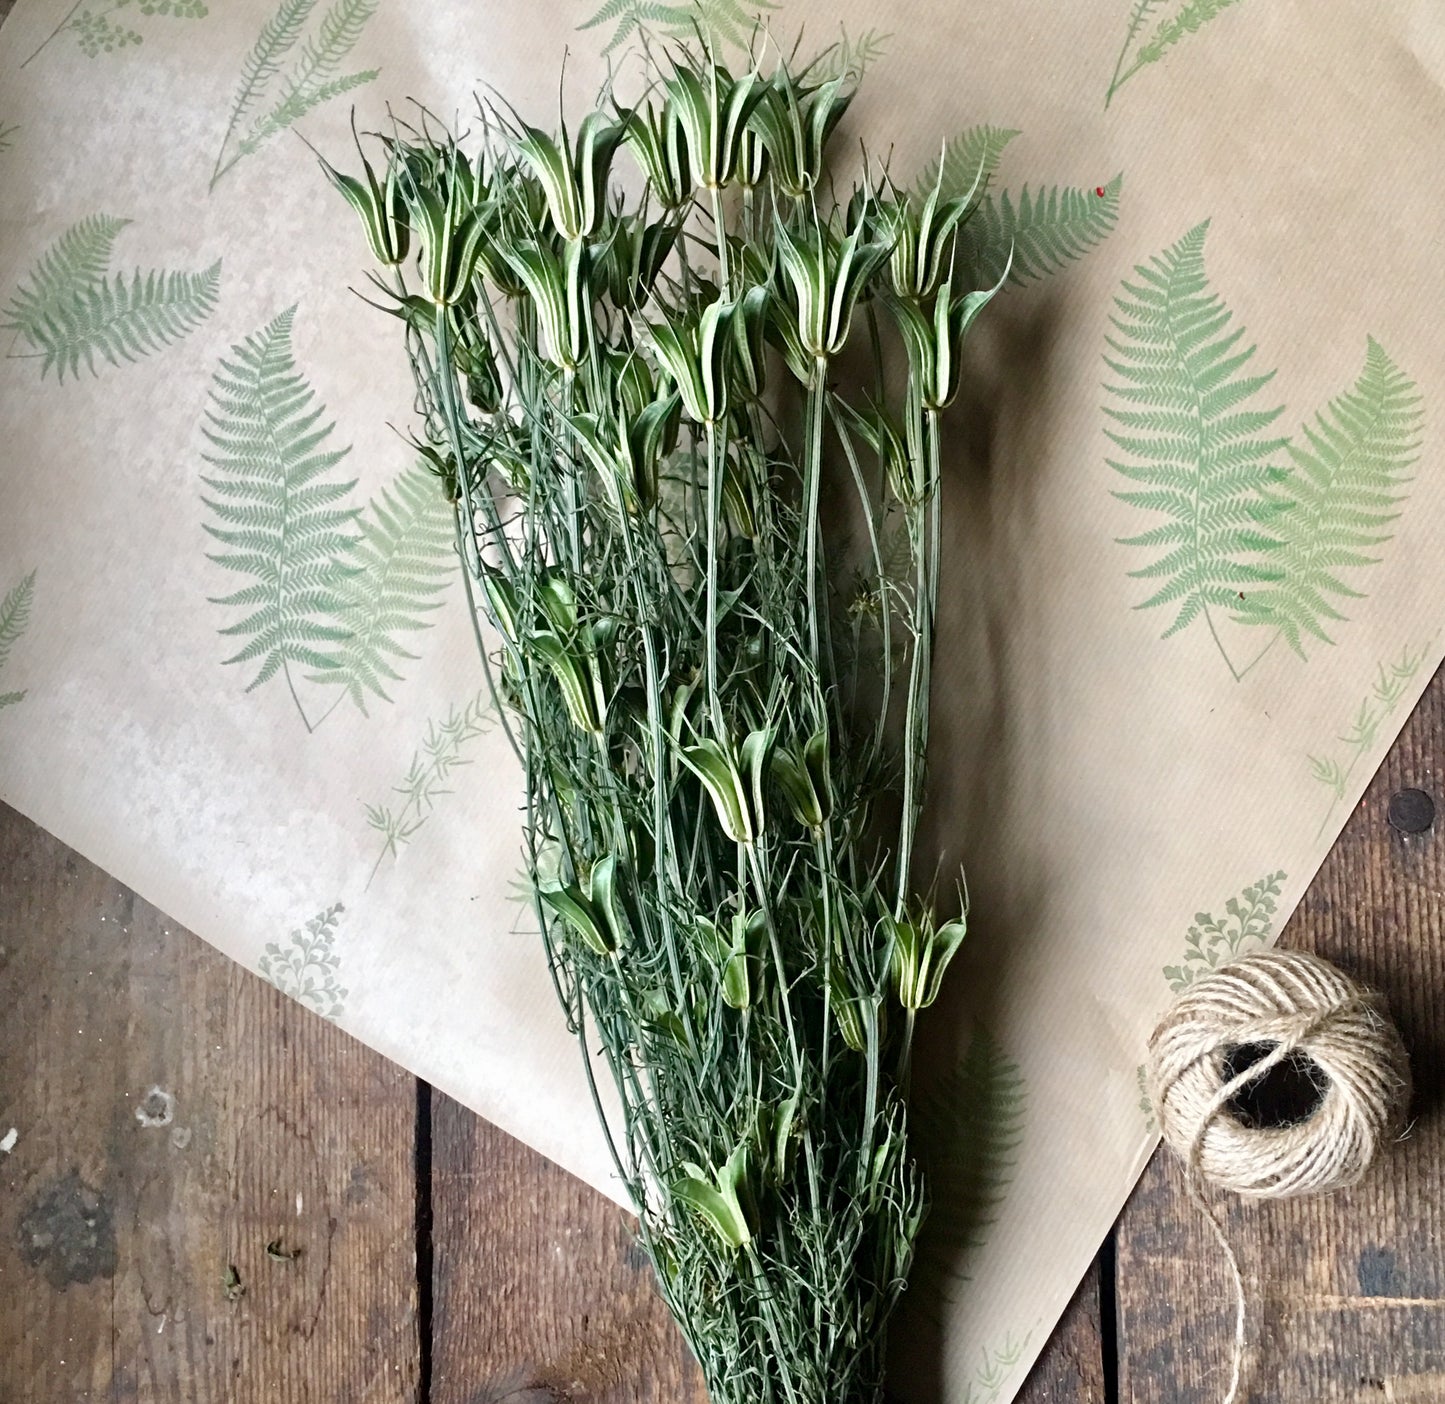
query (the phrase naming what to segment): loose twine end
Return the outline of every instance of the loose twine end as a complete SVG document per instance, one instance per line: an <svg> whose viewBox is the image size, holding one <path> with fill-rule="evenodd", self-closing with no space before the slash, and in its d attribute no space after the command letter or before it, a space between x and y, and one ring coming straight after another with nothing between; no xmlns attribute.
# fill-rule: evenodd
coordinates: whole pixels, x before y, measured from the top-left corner
<svg viewBox="0 0 1445 1404"><path fill-rule="evenodd" d="M1145 1083L1163 1139L1183 1163L1190 1198L1210 1224L1225 1256L1234 1285L1236 1319L1230 1383L1222 1404L1236 1404L1246 1356L1246 1290L1238 1257L1207 1187L1261 1200L1325 1193L1359 1182L1384 1145L1402 1132L1411 1089L1408 1055L1379 994L1309 953L1274 950L1248 955L1193 983L1164 1016L1150 1037ZM1268 1117L1254 1114L1244 1102L1282 1067L1307 1077L1314 1096L1301 1115Z"/></svg>

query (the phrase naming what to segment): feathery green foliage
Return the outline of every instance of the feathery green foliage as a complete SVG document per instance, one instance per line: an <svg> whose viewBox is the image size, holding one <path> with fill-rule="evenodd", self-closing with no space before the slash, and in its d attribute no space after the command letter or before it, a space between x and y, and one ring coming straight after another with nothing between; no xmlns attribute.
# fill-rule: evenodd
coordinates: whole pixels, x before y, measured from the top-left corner
<svg viewBox="0 0 1445 1404"><path fill-rule="evenodd" d="M1230 7L1237 0L1135 0L1122 46L1106 93L1104 107L1108 107L1117 91L1143 67L1157 62L1186 36L1196 32L1222 11ZM1158 15L1162 2L1165 13ZM1150 20L1156 21L1150 29Z"/></svg>
<svg viewBox="0 0 1445 1404"><path fill-rule="evenodd" d="M968 1256L982 1247L998 1215L1018 1162L1027 1112L1027 1085L1018 1064L981 1024L975 1027L963 1058L913 1102L915 1132L930 1186L930 1209L919 1244L915 1279L931 1297L952 1301L952 1284L969 1280Z"/></svg>
<svg viewBox="0 0 1445 1404"><path fill-rule="evenodd" d="M778 8L774 0L673 0L606 0L599 8L578 26L581 31L611 24L613 31L603 51L609 54L637 33L652 37L689 39L700 32L715 44L746 48L762 14Z"/></svg>
<svg viewBox="0 0 1445 1404"><path fill-rule="evenodd" d="M1248 408L1274 375L1244 373L1257 348L1242 345L1245 334L1217 294L1209 290L1203 257L1207 220L1143 266L1117 297L1106 363L1116 379L1106 387L1116 402L1104 410L1115 427L1105 431L1124 457L1109 460L1110 467L1141 487L1114 493L1121 500L1167 520L1121 543L1160 552L1150 564L1129 573L1156 586L1137 609L1169 605L1174 616L1164 635L1174 634L1202 616L1214 632L1211 609L1235 610L1242 591L1281 579L1282 572L1272 559L1282 544L1277 525L1282 508L1273 492L1285 476L1278 460L1286 440L1262 437L1282 412L1282 407Z"/></svg>
<svg viewBox="0 0 1445 1404"><path fill-rule="evenodd" d="M336 1020L342 1016L348 990L340 986L338 978L341 959L335 950L335 940L344 905L338 902L321 911L290 933L286 944L268 941L258 965L258 973L281 991L327 1019Z"/></svg>
<svg viewBox="0 0 1445 1404"><path fill-rule="evenodd" d="M379 69L366 69L344 74L339 72L375 13L380 0L336 0L324 11L313 33L302 40L318 0L283 0L266 22L243 65L242 73L210 180L211 189L240 162L312 110L378 77ZM300 48L283 77L282 68L300 42Z"/></svg>
<svg viewBox="0 0 1445 1404"><path fill-rule="evenodd" d="M1286 874L1281 870L1266 875L1226 902L1224 917L1216 918L1208 912L1197 912L1187 935L1184 957L1179 965L1164 967L1163 974L1174 994L1181 993L1199 977L1216 969L1243 951L1264 945L1272 934L1273 920Z"/></svg>
<svg viewBox="0 0 1445 1404"><path fill-rule="evenodd" d="M1341 573L1379 562L1373 550L1386 541L1417 458L1423 414L1417 389L1372 336L1368 339L1364 368L1353 387L1330 402L1287 448L1294 469L1270 495L1282 508L1273 530L1281 542L1275 559L1283 578L1250 594L1233 611L1237 621L1278 631L1301 658L1306 638L1332 643L1325 624L1346 619L1333 600L1362 597Z"/></svg>
<svg viewBox="0 0 1445 1404"><path fill-rule="evenodd" d="M1053 274L1106 238L1116 225L1123 177L1121 172L1105 186L1087 189L1054 186L1031 193L1026 184L1015 198L1008 190L984 198L960 241L960 256L967 259L973 281L990 285L1008 272L1009 282L1019 285Z"/></svg>
<svg viewBox="0 0 1445 1404"><path fill-rule="evenodd" d="M28 627L33 604L36 571L32 570L8 591L0 603L0 671L6 667L12 649ZM0 692L0 708L16 704L25 698L26 690Z"/></svg>
<svg viewBox="0 0 1445 1404"><path fill-rule="evenodd" d="M339 646L351 636L346 621L353 607L345 586L361 569L351 558L357 539L357 510L344 504L356 483L331 476L350 448L327 448L334 425L322 422L325 411L294 363L292 348L293 306L230 350L215 374L203 433L212 449L202 457L212 470L202 478L210 492L203 500L214 518L204 528L221 548L209 557L222 568L250 578L254 582L211 602L247 612L220 633L246 642L224 662L258 665L247 691L283 672L296 698L290 664L318 671L339 668Z"/></svg>
<svg viewBox="0 0 1445 1404"><path fill-rule="evenodd" d="M82 364L93 375L98 374L97 357L113 366L132 361L185 337L212 313L219 293L220 261L199 273L150 271L106 276L115 240L128 221L95 214L72 225L44 252L5 310L3 328L17 332L35 359L40 359L42 377L54 369L59 380L78 374Z"/></svg>
<svg viewBox="0 0 1445 1404"><path fill-rule="evenodd" d="M881 1395L885 1328L909 1272L923 1204L904 1102L917 1014L932 1003L966 926L912 886L928 745L932 652L941 562L941 460L945 411L962 390L966 333L997 290L966 282L957 243L976 210L939 192L916 202L882 177L835 195L825 148L852 99L859 65L848 55L742 74L671 44L630 112L614 84L579 126L550 135L484 103L465 149L428 131L395 130L361 181L324 168L358 214L380 271L374 284L404 328L417 388L420 448L458 509L465 582L495 631L480 656L525 774L527 871L549 967L571 1027L611 1078L619 1115L598 1114L664 1295L701 1364L715 1404L876 1404ZM865 698L845 665L849 605L866 598L882 643ZM433 778L419 762L410 810L367 810L387 853L413 831ZM825 479L851 493L857 550L819 507ZM622 153L637 161L644 186L610 179ZM625 7L610 6L594 19L624 24ZM844 354L866 336L873 355Z"/></svg>
<svg viewBox="0 0 1445 1404"><path fill-rule="evenodd" d="M453 578L455 530L452 509L439 490L435 476L423 466L414 466L402 472L389 488L384 488L355 521L361 534L347 562L355 571L336 582L341 605L338 618L347 635L335 650L335 665L309 675L310 681L340 686L365 715L367 694L390 702L385 685L403 680L397 664L417 658L400 643L398 635L430 627L426 615L440 607L440 595Z"/></svg>

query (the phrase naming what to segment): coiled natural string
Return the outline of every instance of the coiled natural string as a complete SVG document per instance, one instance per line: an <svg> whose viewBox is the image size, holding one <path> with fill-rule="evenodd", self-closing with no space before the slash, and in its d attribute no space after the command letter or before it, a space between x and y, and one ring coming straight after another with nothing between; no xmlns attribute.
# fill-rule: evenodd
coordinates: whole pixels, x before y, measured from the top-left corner
<svg viewBox="0 0 1445 1404"><path fill-rule="evenodd" d="M1238 1261L1218 1215L1204 1195L1205 1185L1251 1197L1274 1198L1323 1193L1358 1182L1384 1143L1400 1134L1410 1094L1408 1055L1379 995L1320 958L1302 952L1265 951L1246 956L1196 981L1167 1012L1151 1035L1146 1073L1148 1093L1164 1140L1183 1162L1190 1195L1209 1220L1227 1258L1236 1292L1236 1328L1231 1377L1224 1404L1232 1404L1238 1394L1245 1347L1245 1289ZM1308 1078L1316 1100L1300 1119L1264 1125L1242 1108L1241 1101L1281 1064Z"/></svg>

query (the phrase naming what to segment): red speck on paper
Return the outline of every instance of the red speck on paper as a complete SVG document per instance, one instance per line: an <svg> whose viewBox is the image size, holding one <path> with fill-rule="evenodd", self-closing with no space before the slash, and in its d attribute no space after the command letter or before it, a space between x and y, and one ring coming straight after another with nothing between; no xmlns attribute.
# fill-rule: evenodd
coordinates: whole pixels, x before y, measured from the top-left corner
<svg viewBox="0 0 1445 1404"><path fill-rule="evenodd" d="M1106 194L1105 189L1102 185L1095 188L1095 196L1102 197Z"/></svg>

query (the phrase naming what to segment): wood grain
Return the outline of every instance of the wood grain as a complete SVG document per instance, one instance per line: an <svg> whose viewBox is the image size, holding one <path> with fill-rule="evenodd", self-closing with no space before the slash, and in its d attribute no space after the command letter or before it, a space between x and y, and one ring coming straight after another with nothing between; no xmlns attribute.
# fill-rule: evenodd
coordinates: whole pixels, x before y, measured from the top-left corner
<svg viewBox="0 0 1445 1404"><path fill-rule="evenodd" d="M0 808L0 1136L15 1128L14 1146L0 1158L0 1400L207 1404L399 1403L417 1398L419 1366L413 1165L416 1100L414 1079L223 957L10 809Z"/></svg>
<svg viewBox="0 0 1445 1404"><path fill-rule="evenodd" d="M1437 674L1282 936L1283 944L1316 951L1384 990L1410 1048L1417 1092L1414 1127L1358 1188L1324 1199L1251 1205L1223 1200L1230 1240L1240 1257L1248 1288L1251 1351L1245 1398L1257 1404L1292 1404L1325 1400L1351 1404L1435 1404L1445 1397L1445 1210L1440 1189L1445 1130L1440 1101L1445 1024L1445 938L1445 843L1435 829L1405 836L1387 822L1392 796L1412 787L1445 804L1445 678ZM1227 1345L1232 1338L1232 1303L1220 1250L1198 1212L1185 1199L1177 1166L1161 1154L1151 1163L1117 1230L1120 1399L1127 1401L1215 1401L1228 1377Z"/></svg>
<svg viewBox="0 0 1445 1404"><path fill-rule="evenodd" d="M629 1217L581 1182L450 1100L437 1095L434 1105L431 1172L435 1256L433 1404L550 1404L582 1399L591 1404L707 1404L701 1376L653 1286L651 1268L634 1243Z"/></svg>

